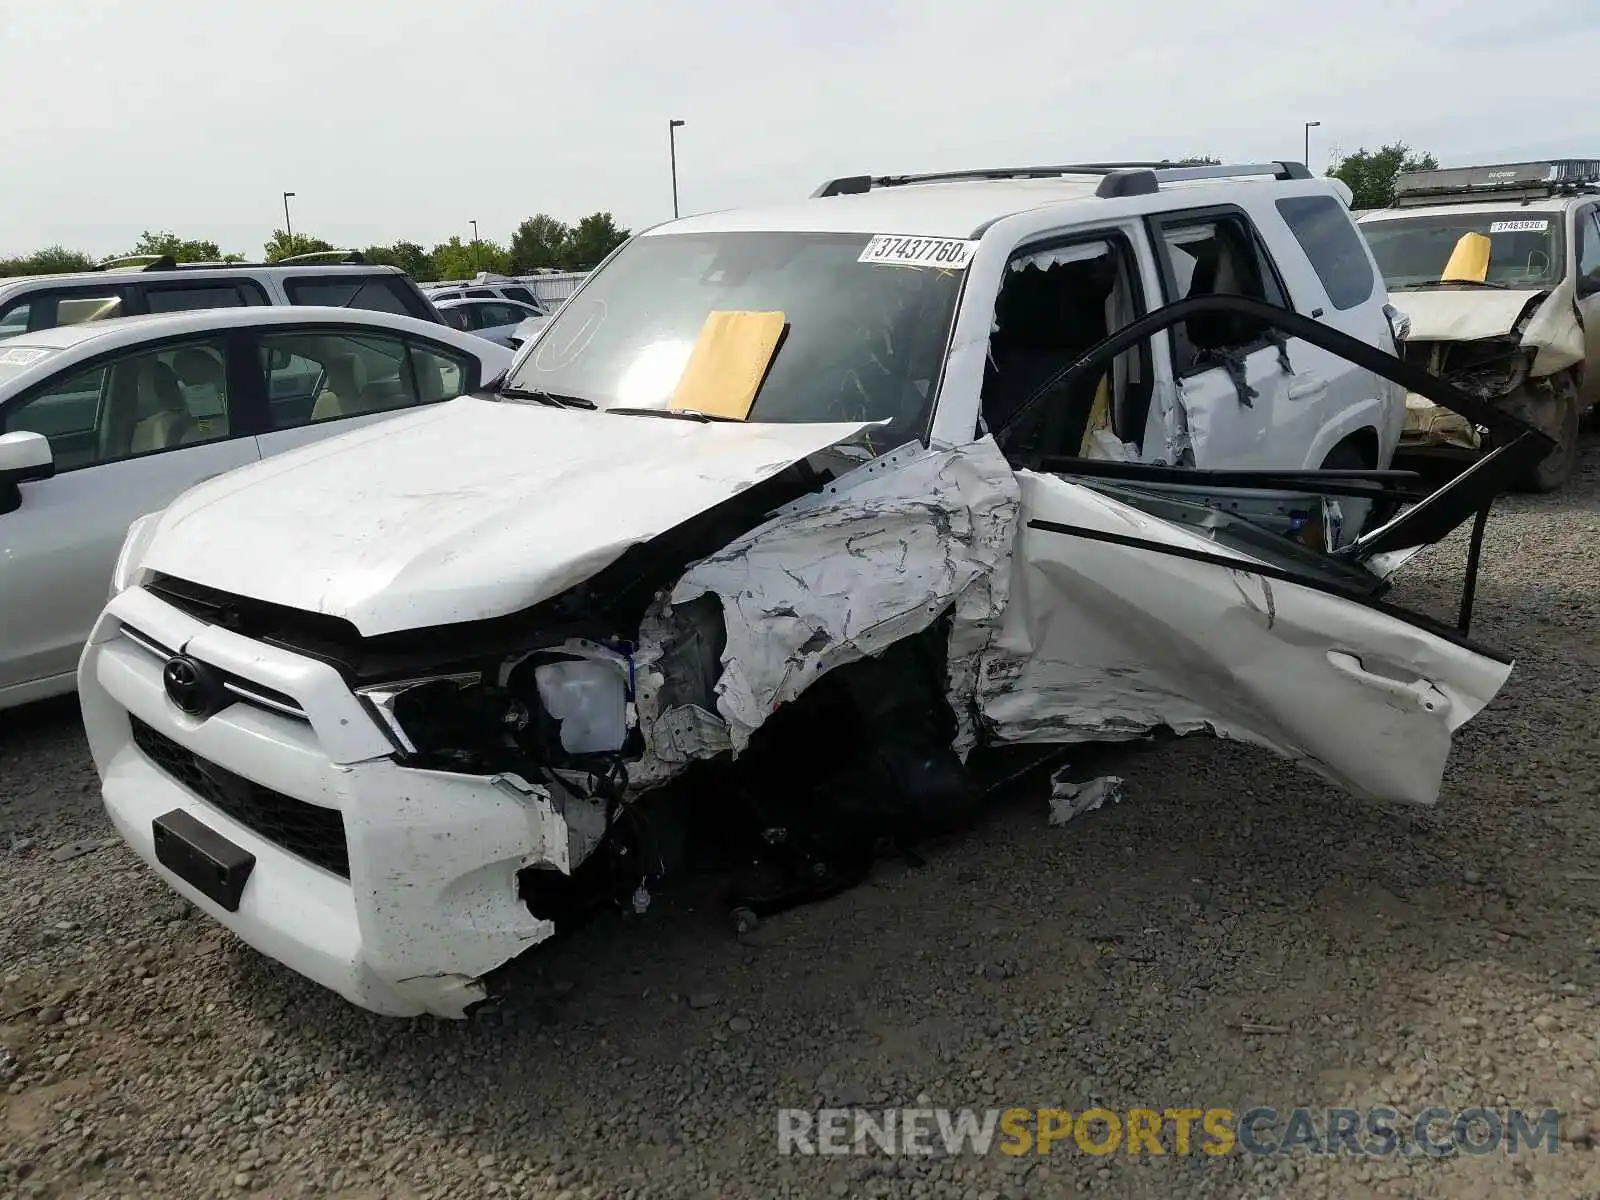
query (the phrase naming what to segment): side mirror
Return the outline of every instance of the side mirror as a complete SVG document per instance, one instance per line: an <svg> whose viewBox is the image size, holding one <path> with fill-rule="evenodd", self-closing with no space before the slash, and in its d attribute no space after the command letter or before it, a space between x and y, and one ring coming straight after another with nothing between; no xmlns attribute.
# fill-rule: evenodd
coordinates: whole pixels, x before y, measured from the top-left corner
<svg viewBox="0 0 1600 1200"><path fill-rule="evenodd" d="M16 511L22 504L21 483L50 478L55 472L53 455L48 439L43 435L29 430L0 435L0 515Z"/></svg>

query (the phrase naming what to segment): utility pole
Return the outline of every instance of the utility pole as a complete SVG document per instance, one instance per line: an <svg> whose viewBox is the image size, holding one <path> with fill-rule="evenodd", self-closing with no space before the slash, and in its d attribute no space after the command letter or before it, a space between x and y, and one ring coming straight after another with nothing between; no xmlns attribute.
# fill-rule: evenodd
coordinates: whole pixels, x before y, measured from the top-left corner
<svg viewBox="0 0 1600 1200"><path fill-rule="evenodd" d="M678 119L669 119L669 151L671 167L671 174L674 220L679 217L679 205L676 169L675 136L676 129L685 126L685 121Z"/></svg>
<svg viewBox="0 0 1600 1200"><path fill-rule="evenodd" d="M476 220L470 220L473 232L473 268L475 274L479 269L479 247L478 224Z"/></svg>
<svg viewBox="0 0 1600 1200"><path fill-rule="evenodd" d="M290 211L289 200L294 197L297 193L287 191L283 193L283 200L285 216L285 231L286 237L292 244L292 227L290 219Z"/></svg>

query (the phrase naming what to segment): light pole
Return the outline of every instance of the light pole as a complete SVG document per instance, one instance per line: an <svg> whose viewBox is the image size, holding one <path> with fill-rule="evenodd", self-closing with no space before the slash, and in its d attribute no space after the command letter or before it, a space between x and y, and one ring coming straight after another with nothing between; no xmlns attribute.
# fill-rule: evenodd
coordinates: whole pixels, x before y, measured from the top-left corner
<svg viewBox="0 0 1600 1200"><path fill-rule="evenodd" d="M1309 121L1304 123L1304 163L1309 169L1309 144L1310 130L1321 125L1321 121Z"/></svg>
<svg viewBox="0 0 1600 1200"><path fill-rule="evenodd" d="M472 243L473 241L473 263L474 273L477 272L479 265L479 249L478 224L476 220L470 220L473 232Z"/></svg>
<svg viewBox="0 0 1600 1200"><path fill-rule="evenodd" d="M290 211L289 200L295 196L295 192L283 192L283 198L285 217L285 230L286 238L292 242L292 227L290 219Z"/></svg>
<svg viewBox="0 0 1600 1200"><path fill-rule="evenodd" d="M669 119L669 152L670 158L674 219L679 216L678 190L676 173L675 132L677 128L684 126L685 122L679 119Z"/></svg>

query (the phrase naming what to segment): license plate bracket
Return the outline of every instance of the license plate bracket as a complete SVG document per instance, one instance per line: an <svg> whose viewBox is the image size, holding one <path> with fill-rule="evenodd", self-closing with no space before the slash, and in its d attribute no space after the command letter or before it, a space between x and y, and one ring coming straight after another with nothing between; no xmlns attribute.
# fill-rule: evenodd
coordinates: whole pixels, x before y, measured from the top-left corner
<svg viewBox="0 0 1600 1200"><path fill-rule="evenodd" d="M153 819L154 850L160 864L227 911L237 913L244 888L257 861L254 855L233 843L182 809L175 809Z"/></svg>

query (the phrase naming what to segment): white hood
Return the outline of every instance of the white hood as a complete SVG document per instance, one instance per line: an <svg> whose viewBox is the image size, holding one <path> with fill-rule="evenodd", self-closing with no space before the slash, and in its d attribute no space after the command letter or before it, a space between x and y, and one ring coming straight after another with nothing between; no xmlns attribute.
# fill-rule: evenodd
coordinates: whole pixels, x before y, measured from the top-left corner
<svg viewBox="0 0 1600 1200"><path fill-rule="evenodd" d="M365 636L505 615L551 597L601 570L627 550L860 431L861 424L715 424L463 398L265 460L191 489L163 512L140 566L240 595L348 619Z"/></svg>
<svg viewBox="0 0 1600 1200"><path fill-rule="evenodd" d="M1390 295L1390 302L1411 318L1410 339L1421 341L1467 341L1510 333L1530 301L1541 295L1539 290L1507 290L1451 287L1399 291Z"/></svg>

